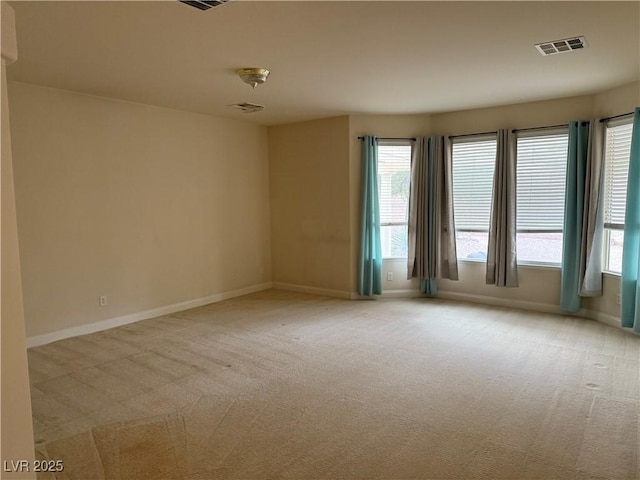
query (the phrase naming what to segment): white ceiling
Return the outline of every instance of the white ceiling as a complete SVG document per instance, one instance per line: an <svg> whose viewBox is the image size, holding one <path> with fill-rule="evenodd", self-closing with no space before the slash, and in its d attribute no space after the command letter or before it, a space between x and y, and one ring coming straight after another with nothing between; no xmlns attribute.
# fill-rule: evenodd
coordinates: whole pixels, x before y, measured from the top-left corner
<svg viewBox="0 0 640 480"><path fill-rule="evenodd" d="M345 1L321 2L294 1L280 2L239 0L204 12L175 1L127 2L10 1L15 10L19 53L18 62L7 67L10 79L92 94L204 113L243 119L269 125L344 114L368 113L383 114L435 113L593 93L640 79L640 1L501 2ZM532 44L584 34L589 48L572 53L541 57ZM273 73L267 83L253 90L234 75L235 68L253 66L269 68ZM265 111L245 115L226 106L245 101L266 105Z"/></svg>

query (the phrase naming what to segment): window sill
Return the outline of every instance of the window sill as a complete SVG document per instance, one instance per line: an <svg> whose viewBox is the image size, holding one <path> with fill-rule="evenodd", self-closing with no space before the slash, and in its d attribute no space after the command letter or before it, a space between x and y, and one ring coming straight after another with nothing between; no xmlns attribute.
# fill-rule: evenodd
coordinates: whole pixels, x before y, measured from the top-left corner
<svg viewBox="0 0 640 480"><path fill-rule="evenodd" d="M530 263L526 262L524 263L518 263L518 267L523 267L537 269L560 269L562 265L547 263L549 264L539 263ZM462 263L483 264L487 262L483 259L461 258L457 259L457 263ZM388 263L406 263L408 258L397 258L382 258L383 262ZM603 271L602 273L607 276L615 278L621 278L621 273L617 272L609 271Z"/></svg>
<svg viewBox="0 0 640 480"><path fill-rule="evenodd" d="M465 258L458 258L457 260L458 262L467 263L486 263L486 261L485 259Z"/></svg>
<svg viewBox="0 0 640 480"><path fill-rule="evenodd" d="M545 269L557 269L557 270L561 269L561 264L557 263L545 263L539 262L541 263L527 262L519 262L518 267L536 268Z"/></svg>
<svg viewBox="0 0 640 480"><path fill-rule="evenodd" d="M560 269L562 265L551 263L543 263L523 262L518 263L518 267L532 268L551 269ZM486 264L486 260L482 259L463 258L461 259L457 259L458 263L472 263L479 264L477 263Z"/></svg>

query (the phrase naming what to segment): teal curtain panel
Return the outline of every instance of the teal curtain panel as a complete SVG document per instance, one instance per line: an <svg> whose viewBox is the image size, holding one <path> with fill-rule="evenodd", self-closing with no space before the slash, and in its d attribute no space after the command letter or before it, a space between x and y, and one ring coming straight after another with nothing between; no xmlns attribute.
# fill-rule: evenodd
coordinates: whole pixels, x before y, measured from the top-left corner
<svg viewBox="0 0 640 480"><path fill-rule="evenodd" d="M371 296L382 293L382 257L380 231L380 216L378 186L378 167L377 138L372 136L364 136L362 143L362 152L361 235L359 263L358 294L366 296Z"/></svg>
<svg viewBox="0 0 640 480"><path fill-rule="evenodd" d="M634 114L632 136L627 189L621 281L621 319L623 327L632 328L636 333L640 333L640 285L639 281L640 265L640 107L636 107Z"/></svg>
<svg viewBox="0 0 640 480"><path fill-rule="evenodd" d="M565 201L563 235L563 249L561 275L561 295L560 306L564 311L573 312L579 311L581 304L579 295L581 246L583 227L583 218L585 202L585 184L587 165L589 138L589 122L583 121L572 121L569 125L568 149L566 177Z"/></svg>

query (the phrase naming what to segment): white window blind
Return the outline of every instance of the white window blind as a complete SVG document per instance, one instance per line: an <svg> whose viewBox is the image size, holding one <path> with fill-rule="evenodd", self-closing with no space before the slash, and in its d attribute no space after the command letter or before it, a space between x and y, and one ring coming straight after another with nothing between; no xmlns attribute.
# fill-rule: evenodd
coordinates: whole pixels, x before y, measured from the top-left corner
<svg viewBox="0 0 640 480"><path fill-rule="evenodd" d="M378 148L378 166L379 188L380 216L381 225L398 225L407 224L409 190L411 155L411 144L384 144L380 142Z"/></svg>
<svg viewBox="0 0 640 480"><path fill-rule="evenodd" d="M381 229L381 244L383 258L406 258L408 249L408 214L411 156L411 143L407 141L378 141L378 174Z"/></svg>
<svg viewBox="0 0 640 480"><path fill-rule="evenodd" d="M625 218L626 194L631 143L632 123L607 126L606 138L604 192L604 220L606 228L623 229Z"/></svg>
<svg viewBox="0 0 640 480"><path fill-rule="evenodd" d="M491 203L496 156L496 139L484 137L479 140L476 136L473 140L462 138L453 139L452 148L453 182L453 191L455 218L455 226L457 231L488 231L490 222Z"/></svg>
<svg viewBox="0 0 640 480"><path fill-rule="evenodd" d="M568 133L553 132L548 134L533 134L519 135L517 139L517 229L521 232L563 232L564 213L565 182L568 148Z"/></svg>

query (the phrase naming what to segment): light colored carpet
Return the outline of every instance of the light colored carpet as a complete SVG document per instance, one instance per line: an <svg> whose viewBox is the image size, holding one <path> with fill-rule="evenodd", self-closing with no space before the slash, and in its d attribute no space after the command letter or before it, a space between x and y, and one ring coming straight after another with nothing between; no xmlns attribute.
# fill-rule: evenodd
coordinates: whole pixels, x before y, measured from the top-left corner
<svg viewBox="0 0 640 480"><path fill-rule="evenodd" d="M270 479L638 479L640 368L640 337L587 320L429 299L349 301L272 290L29 350L36 446L40 458L63 459L66 471L55 478L100 479Z"/></svg>

